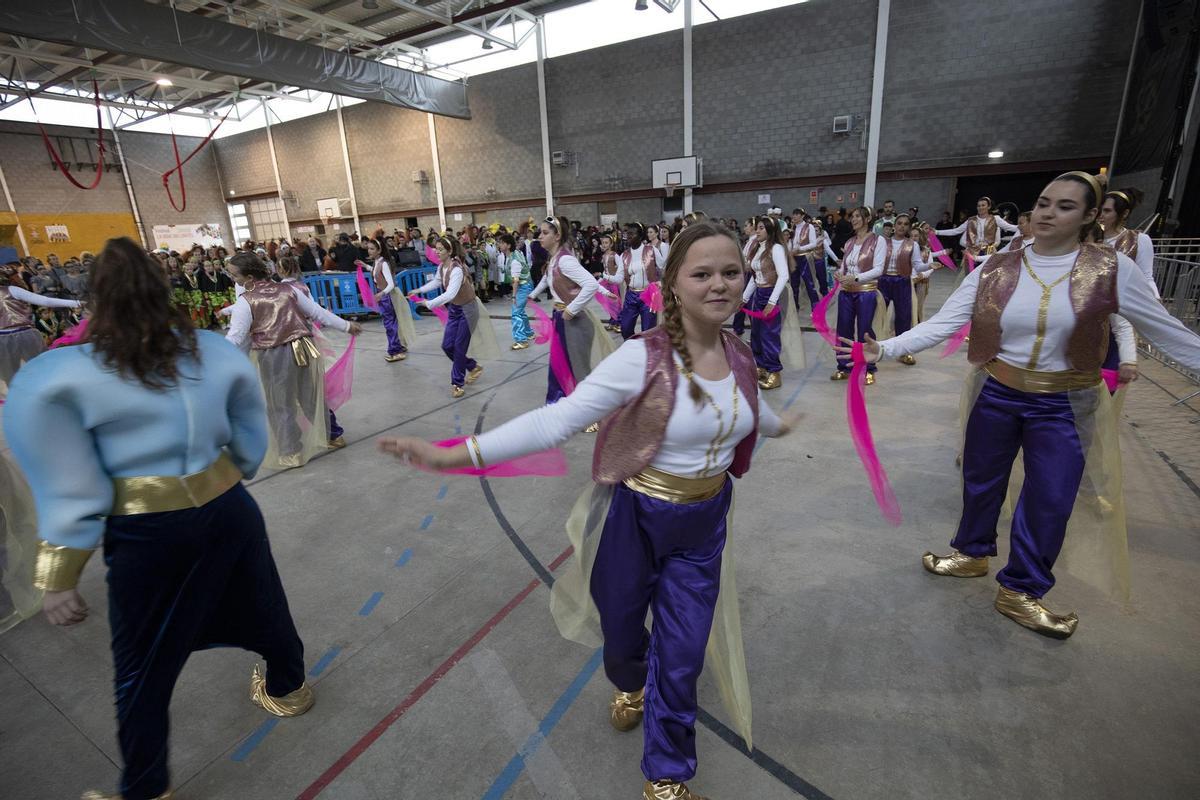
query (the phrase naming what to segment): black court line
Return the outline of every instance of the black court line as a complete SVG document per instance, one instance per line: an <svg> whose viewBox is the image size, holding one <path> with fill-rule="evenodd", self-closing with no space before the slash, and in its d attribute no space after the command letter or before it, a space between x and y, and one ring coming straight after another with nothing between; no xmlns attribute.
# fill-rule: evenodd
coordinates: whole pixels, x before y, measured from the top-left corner
<svg viewBox="0 0 1200 800"><path fill-rule="evenodd" d="M697 715L697 721L782 784L808 800L832 800L831 797L786 767L757 748L752 752L748 750L739 735L700 706ZM480 476L479 480L486 500L498 524L530 567L548 588L553 586L555 579L553 575L535 556L509 522L500 507L486 477ZM491 401L496 396L494 391L481 407L474 430L476 435L482 432L483 422Z"/></svg>
<svg viewBox="0 0 1200 800"><path fill-rule="evenodd" d="M1200 499L1200 487L1191 479L1189 475L1180 468L1167 454L1160 450L1155 449L1154 451L1170 468L1185 485Z"/></svg>

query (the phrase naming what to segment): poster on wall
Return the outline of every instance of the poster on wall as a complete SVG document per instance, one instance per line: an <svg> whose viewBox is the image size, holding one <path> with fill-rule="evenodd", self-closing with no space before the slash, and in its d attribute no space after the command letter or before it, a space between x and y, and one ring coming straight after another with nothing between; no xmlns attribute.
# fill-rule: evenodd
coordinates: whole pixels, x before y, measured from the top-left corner
<svg viewBox="0 0 1200 800"><path fill-rule="evenodd" d="M45 229L47 241L54 243L70 242L70 237L67 225L45 225Z"/></svg>
<svg viewBox="0 0 1200 800"><path fill-rule="evenodd" d="M220 226L217 222L204 224L154 225L152 231L152 240L155 248L164 248L182 253L190 250L193 245L197 244L204 247L224 245Z"/></svg>
<svg viewBox="0 0 1200 800"><path fill-rule="evenodd" d="M758 204L763 205L771 205L771 194L758 194Z"/></svg>
<svg viewBox="0 0 1200 800"><path fill-rule="evenodd" d="M609 227L618 222L618 215L614 213L610 214L600 214L600 223L602 227Z"/></svg>

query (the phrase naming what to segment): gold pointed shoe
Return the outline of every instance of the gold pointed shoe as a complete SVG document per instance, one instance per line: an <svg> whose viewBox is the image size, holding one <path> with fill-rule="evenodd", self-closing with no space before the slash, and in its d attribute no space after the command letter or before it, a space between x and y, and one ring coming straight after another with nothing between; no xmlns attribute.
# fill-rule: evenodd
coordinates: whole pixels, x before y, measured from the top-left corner
<svg viewBox="0 0 1200 800"><path fill-rule="evenodd" d="M685 783L673 781L647 781L643 788L643 800L706 800L706 798L692 792Z"/></svg>
<svg viewBox="0 0 1200 800"><path fill-rule="evenodd" d="M775 372L767 372L763 378L759 382L760 387L764 390L770 390L782 387L782 380L781 373Z"/></svg>
<svg viewBox="0 0 1200 800"><path fill-rule="evenodd" d="M407 353L399 353L392 355L393 354L385 355L385 361L389 363L393 363L405 360L407 357Z"/></svg>
<svg viewBox="0 0 1200 800"><path fill-rule="evenodd" d="M762 381L768 373L765 369L760 367L757 369L758 381Z"/></svg>
<svg viewBox="0 0 1200 800"><path fill-rule="evenodd" d="M985 576L988 571L988 557L971 557L957 551L945 556L939 556L928 551L923 554L922 561L924 568L935 575L967 578Z"/></svg>
<svg viewBox="0 0 1200 800"><path fill-rule="evenodd" d="M833 373L830 377L830 381L843 381L848 379L849 375L848 373L840 370Z"/></svg>
<svg viewBox="0 0 1200 800"><path fill-rule="evenodd" d="M484 369L482 365L477 365L476 367L468 372L465 378L466 384L472 384L477 381L482 374Z"/></svg>
<svg viewBox="0 0 1200 800"><path fill-rule="evenodd" d="M281 469L286 469L297 468L303 466L304 462L300 453L282 455L278 457L278 462Z"/></svg>
<svg viewBox="0 0 1200 800"><path fill-rule="evenodd" d="M615 729L622 732L631 731L641 723L644 711L644 688L634 692L628 692L614 691L613 699L610 703L610 722Z"/></svg>
<svg viewBox="0 0 1200 800"><path fill-rule="evenodd" d="M874 385L876 381L875 373L868 372L866 376L866 380L865 381L866 385Z"/></svg>
<svg viewBox="0 0 1200 800"><path fill-rule="evenodd" d="M332 449L341 449L347 446L343 436L339 436L329 440L327 445Z"/></svg>
<svg viewBox="0 0 1200 800"><path fill-rule="evenodd" d="M265 677L257 664L253 670L251 682L251 702L277 717L291 717L298 716L306 712L311 708L315 701L314 694L306 681L301 687L283 697L275 697L268 694L265 685Z"/></svg>
<svg viewBox="0 0 1200 800"><path fill-rule="evenodd" d="M96 790L87 790L81 796L81 800L123 800L122 796L118 793L107 793ZM173 796L173 790L169 789L167 791L152 800L170 800Z"/></svg>
<svg viewBox="0 0 1200 800"><path fill-rule="evenodd" d="M521 341L519 342L514 342L510 349L514 351L518 351L526 349L529 347L529 343L526 341Z"/></svg>
<svg viewBox="0 0 1200 800"><path fill-rule="evenodd" d="M1046 609L1040 599L1000 586L995 602L995 607L998 612L1025 627L1038 633L1052 638L1065 639L1073 634L1078 624L1078 617L1074 612L1064 615L1058 615Z"/></svg>
<svg viewBox="0 0 1200 800"><path fill-rule="evenodd" d="M462 398L465 394L465 389L460 386L452 385L450 393L452 398L455 399Z"/></svg>
<svg viewBox="0 0 1200 800"><path fill-rule="evenodd" d="M910 354L909 355L905 355L898 358L897 361L902 364L910 366L917 364L915 357Z"/></svg>

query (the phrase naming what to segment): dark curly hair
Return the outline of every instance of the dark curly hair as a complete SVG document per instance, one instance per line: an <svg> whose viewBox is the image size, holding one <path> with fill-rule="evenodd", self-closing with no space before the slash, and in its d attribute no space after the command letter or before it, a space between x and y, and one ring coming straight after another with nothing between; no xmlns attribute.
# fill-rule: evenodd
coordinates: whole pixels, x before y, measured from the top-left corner
<svg viewBox="0 0 1200 800"><path fill-rule="evenodd" d="M89 318L86 337L105 366L115 370L124 377L132 377L151 390L163 390L176 384L179 377L178 360L185 356L199 360L198 345L193 325L188 315L170 302L170 285L161 265L128 237L109 239L92 268L91 291L92 310Z"/></svg>

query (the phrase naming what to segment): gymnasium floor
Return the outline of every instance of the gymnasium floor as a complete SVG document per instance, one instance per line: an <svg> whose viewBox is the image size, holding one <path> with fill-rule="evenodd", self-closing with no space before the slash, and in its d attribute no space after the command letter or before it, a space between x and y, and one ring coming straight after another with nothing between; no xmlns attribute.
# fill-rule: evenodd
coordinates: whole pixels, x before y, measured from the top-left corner
<svg viewBox="0 0 1200 800"><path fill-rule="evenodd" d="M1172 408L1173 376L1155 364L1131 391L1121 428L1134 585L1133 602L1122 606L1065 575L1047 599L1051 609L1079 611L1080 630L1065 643L1038 637L992 611L995 581L934 578L919 567L923 550L945 548L958 519L957 403L966 357L925 353L915 368L886 363L868 395L876 441L905 513L900 529L882 522L846 432L844 385L831 383L832 353L815 334L807 334L809 370L789 373L769 402L806 412L798 434L762 445L748 479L739 482L734 536L746 651L755 706L755 753L750 757L725 725L713 684L702 681L697 790L717 800L749 798L1191 798L1200 796L1200 683L1200 571L1199 404ZM607 723L609 689L596 651L560 639L549 612L547 584L565 557L564 517L589 477L591 436L580 435L566 447L572 470L567 478L482 481L407 471L375 451L376 436L397 433L440 438L497 424L543 402L547 351L504 352L462 401L452 401L437 321L424 318L410 359L385 365L383 327L372 321L360 341L354 397L340 415L351 445L291 472L261 475L251 487L265 514L318 698L304 717L277 721L249 703L248 679L257 656L232 649L196 653L181 677L172 705L172 771L180 799L570 798L631 800L639 796L641 733L618 734ZM71 629L56 629L37 617L0 637L0 796L9 800L75 799L84 788L113 788L118 774L102 561L96 558L81 581L93 618ZM952 277L938 273L931 301L945 297ZM507 343L507 321L496 320L497 335Z"/></svg>

